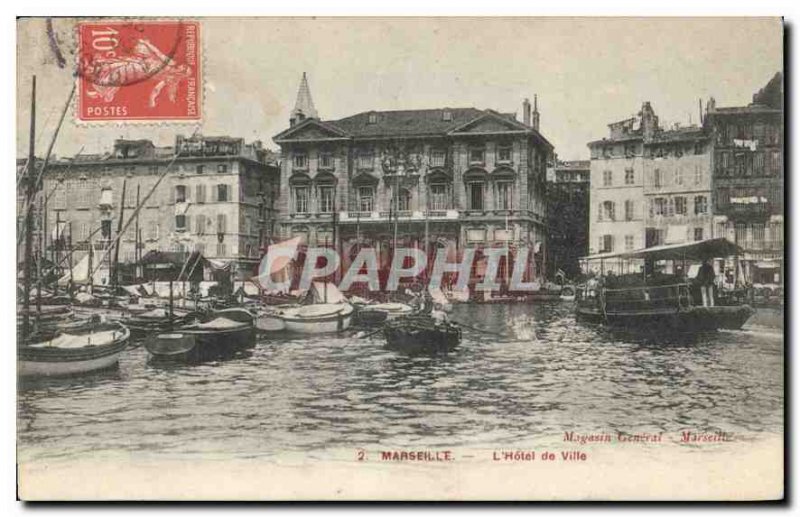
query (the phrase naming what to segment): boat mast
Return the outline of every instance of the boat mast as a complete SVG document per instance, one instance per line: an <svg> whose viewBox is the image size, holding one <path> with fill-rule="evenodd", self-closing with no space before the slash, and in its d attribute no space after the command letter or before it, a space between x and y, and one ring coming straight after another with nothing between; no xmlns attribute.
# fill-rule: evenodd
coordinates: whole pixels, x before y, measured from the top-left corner
<svg viewBox="0 0 800 517"><path fill-rule="evenodd" d="M118 287L119 267L119 253L121 242L121 232L123 223L125 200L127 178L123 178L123 181L121 193L119 217L117 231L117 239L115 247L113 262L112 284L114 291Z"/></svg>
<svg viewBox="0 0 800 517"><path fill-rule="evenodd" d="M137 212L135 219L135 245L134 258L135 264L134 275L138 281L139 275L139 263L141 259L140 252L140 236L139 219L139 215ZM140 200L140 186L137 182L136 199L136 203L138 207Z"/></svg>
<svg viewBox="0 0 800 517"><path fill-rule="evenodd" d="M29 148L26 189L26 211L24 265L23 270L23 280L24 284L23 291L23 309L22 342L26 344L29 334L30 285L31 263L32 230L30 222L32 217L33 206L32 199L35 192L35 184L33 180L35 168L35 119L36 85L36 76L34 75L32 79Z"/></svg>

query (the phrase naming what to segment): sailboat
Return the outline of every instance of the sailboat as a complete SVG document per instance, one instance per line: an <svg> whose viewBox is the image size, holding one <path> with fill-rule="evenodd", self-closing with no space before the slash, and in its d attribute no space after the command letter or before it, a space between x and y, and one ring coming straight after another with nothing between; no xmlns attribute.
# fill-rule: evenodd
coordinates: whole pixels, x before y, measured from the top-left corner
<svg viewBox="0 0 800 517"><path fill-rule="evenodd" d="M82 322L77 325L56 325L55 329L46 329L40 324L43 317L41 302L42 283L41 272L38 277L36 313L30 309L32 246L33 204L37 195L41 194L41 179L45 174L54 144L75 92L74 86L65 105L40 170L35 169L36 160L34 151L35 133L35 120L36 76L32 81L31 119L30 142L26 182L25 247L23 282L23 302L20 338L17 349L18 372L20 376L46 376L79 374L106 368L117 364L120 355L127 347L131 333L123 324L92 321ZM32 317L39 321L40 325L32 326Z"/></svg>

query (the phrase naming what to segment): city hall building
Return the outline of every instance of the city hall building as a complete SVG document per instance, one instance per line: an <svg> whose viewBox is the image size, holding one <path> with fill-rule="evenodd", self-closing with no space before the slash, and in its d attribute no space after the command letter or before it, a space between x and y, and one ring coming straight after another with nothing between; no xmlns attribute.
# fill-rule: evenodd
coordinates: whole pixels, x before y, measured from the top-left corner
<svg viewBox="0 0 800 517"><path fill-rule="evenodd" d="M525 100L521 122L514 115L472 108L446 108L394 111L367 111L336 120L322 120L316 112L304 74L289 127L273 138L281 149L281 182L283 194L278 202L280 232L283 238L301 237L306 245L336 247L342 256L345 268L364 246L376 249L382 271L388 271L394 245L428 250L429 265L439 248L446 248L452 262L464 248L504 248L512 261L521 247L530 248L526 279L545 277L546 219L545 187L546 167L554 148L539 131L539 112ZM473 283L482 275L485 259L479 251L473 266ZM501 259L500 279L508 275Z"/></svg>

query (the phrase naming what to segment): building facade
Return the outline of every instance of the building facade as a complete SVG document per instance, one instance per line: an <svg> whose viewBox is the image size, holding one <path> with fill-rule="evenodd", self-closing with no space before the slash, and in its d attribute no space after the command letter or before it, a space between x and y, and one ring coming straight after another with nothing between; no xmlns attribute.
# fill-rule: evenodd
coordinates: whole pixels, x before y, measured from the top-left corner
<svg viewBox="0 0 800 517"><path fill-rule="evenodd" d="M276 199L279 193L279 167L270 162L270 154L258 141L247 145L242 138L193 136L189 138L178 136L173 147L156 147L150 140L116 140L111 152L95 155L81 155L51 162L45 175L43 191L47 199L45 212L49 230L47 248L53 257L71 247L73 263L79 261L92 248L97 261L105 255L103 270L107 272L111 255L105 252L123 229L119 254L120 264L135 264L149 251L201 252L205 257L232 264L237 276L246 277L256 270L263 248L274 232ZM125 228L120 228L120 216L124 224L131 223ZM138 205L140 211L133 217Z"/></svg>
<svg viewBox="0 0 800 517"><path fill-rule="evenodd" d="M627 251L663 244L686 242L708 238L712 236L711 159L713 153L708 135L698 126L662 128L650 102L645 102L637 117L610 124L610 137L591 142L590 254Z"/></svg>
<svg viewBox="0 0 800 517"><path fill-rule="evenodd" d="M289 128L273 138L281 149L281 184L287 186L279 203L279 230L284 238L302 236L309 246L337 246L346 266L363 246L376 248L382 272L388 271L395 239L398 247L428 249L429 265L439 248L447 248L452 260L464 247L503 247L511 258L521 246L531 249L529 276L540 278L545 275L546 219L545 188L546 165L554 148L539 132L539 111L525 100L522 123L514 115L471 108L447 108L399 111L368 111L338 120L319 120L304 76ZM475 278L480 277L482 260L479 252L474 268ZM505 272L502 260L500 278Z"/></svg>
<svg viewBox="0 0 800 517"><path fill-rule="evenodd" d="M548 261L551 265L549 275L552 279L560 269L568 278L574 278L580 273L579 258L589 254L589 206L590 184L590 160L583 161L556 161L548 172L547 191L548 217Z"/></svg>
<svg viewBox="0 0 800 517"><path fill-rule="evenodd" d="M727 238L745 249L744 256L740 257L740 268L737 272L745 283L758 284L783 284L784 219L783 100L783 76L778 72L766 86L754 95L752 104L740 107L717 107L713 97L707 104L705 126L714 142L713 168L715 208L714 236Z"/></svg>

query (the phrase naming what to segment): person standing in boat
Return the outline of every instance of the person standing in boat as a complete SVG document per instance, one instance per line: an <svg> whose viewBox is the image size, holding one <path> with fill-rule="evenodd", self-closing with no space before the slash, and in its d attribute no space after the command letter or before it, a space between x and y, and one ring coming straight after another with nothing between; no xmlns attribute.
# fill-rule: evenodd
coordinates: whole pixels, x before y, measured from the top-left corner
<svg viewBox="0 0 800 517"><path fill-rule="evenodd" d="M702 301L704 307L714 307L714 290L715 273L713 268L708 259L705 259L697 274L697 281L700 286Z"/></svg>

